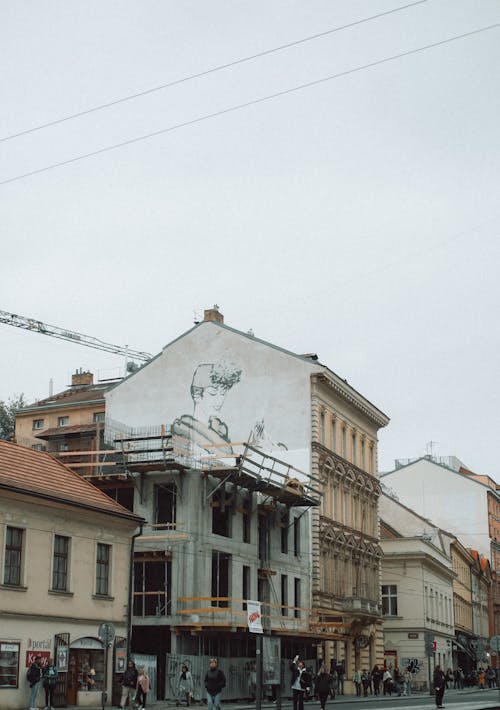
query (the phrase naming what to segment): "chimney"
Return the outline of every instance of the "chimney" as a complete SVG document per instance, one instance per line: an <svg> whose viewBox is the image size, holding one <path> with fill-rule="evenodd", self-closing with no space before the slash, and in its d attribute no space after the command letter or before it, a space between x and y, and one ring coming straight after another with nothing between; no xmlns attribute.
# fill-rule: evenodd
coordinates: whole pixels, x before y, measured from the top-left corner
<svg viewBox="0 0 500 710"><path fill-rule="evenodd" d="M94 378L93 373L80 369L75 372L72 376L72 386L93 385L94 383Z"/></svg>
<svg viewBox="0 0 500 710"><path fill-rule="evenodd" d="M224 323L224 318L223 314L219 312L219 307L216 303L213 308L204 310L204 321L208 321L220 323Z"/></svg>

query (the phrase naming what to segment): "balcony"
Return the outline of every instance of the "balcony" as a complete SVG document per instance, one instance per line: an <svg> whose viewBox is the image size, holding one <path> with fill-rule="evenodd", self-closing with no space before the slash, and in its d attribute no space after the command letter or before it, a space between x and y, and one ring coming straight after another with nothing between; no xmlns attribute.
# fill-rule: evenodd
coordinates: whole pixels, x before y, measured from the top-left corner
<svg viewBox="0 0 500 710"><path fill-rule="evenodd" d="M342 608L344 612L374 616L374 615L379 616L378 601L361 598L357 596L353 596L351 597L345 597L342 601Z"/></svg>

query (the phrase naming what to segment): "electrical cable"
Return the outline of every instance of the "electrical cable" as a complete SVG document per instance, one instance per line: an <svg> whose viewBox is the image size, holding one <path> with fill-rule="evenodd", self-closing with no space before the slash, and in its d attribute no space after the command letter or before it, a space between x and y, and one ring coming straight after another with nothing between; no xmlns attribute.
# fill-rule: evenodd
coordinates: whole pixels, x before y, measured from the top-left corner
<svg viewBox="0 0 500 710"><path fill-rule="evenodd" d="M499 22L413 49L403 52L331 75L308 82L239 104L207 114L155 131L83 154L25 173L0 181L0 186L27 178L92 157L162 135L218 117L269 101L301 90L315 86L405 57L450 43L471 36L500 27Z"/></svg>
<svg viewBox="0 0 500 710"><path fill-rule="evenodd" d="M297 46L370 21L428 2L428 0L417 0L408 4L340 26L288 43L251 55L190 75L102 104L81 111L1 138L0 143L7 141L77 118L123 103L202 77L275 53Z"/></svg>

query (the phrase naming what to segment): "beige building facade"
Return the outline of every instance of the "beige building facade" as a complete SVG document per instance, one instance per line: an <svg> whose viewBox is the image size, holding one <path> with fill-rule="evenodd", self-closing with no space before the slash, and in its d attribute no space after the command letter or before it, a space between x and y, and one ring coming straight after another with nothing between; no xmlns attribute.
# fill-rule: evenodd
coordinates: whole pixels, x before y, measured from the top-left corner
<svg viewBox="0 0 500 710"><path fill-rule="evenodd" d="M109 699L125 656L129 602L129 579L131 542L140 520L47 454L0 441L0 707L12 710L27 707L29 691L26 672L35 655L40 653L44 664L50 656L54 658L59 670L56 692L56 704L100 705L102 691L107 690ZM101 623L113 623L116 633L115 640L106 653L98 633ZM44 701L40 690L39 703ZM105 655L109 663L105 669Z"/></svg>

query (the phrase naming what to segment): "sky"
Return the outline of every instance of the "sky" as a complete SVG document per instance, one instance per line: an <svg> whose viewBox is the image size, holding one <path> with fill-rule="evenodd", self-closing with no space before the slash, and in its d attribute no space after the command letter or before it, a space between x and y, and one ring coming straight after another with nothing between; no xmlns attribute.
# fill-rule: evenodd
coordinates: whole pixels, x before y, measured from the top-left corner
<svg viewBox="0 0 500 710"><path fill-rule="evenodd" d="M379 469L392 470L394 459L424 455L431 440L435 455L456 455L470 468L500 481L498 446L500 407L498 364L500 283L499 192L500 27L393 60L12 182L5 181L97 150L500 22L499 0L428 0L412 7L71 120L0 143L0 308L153 354L190 327L204 309L218 303L227 324L299 353L312 352L392 418L379 437ZM45 123L408 4L409 0L183 0L4 1L0 6L0 139ZM124 359L0 324L0 401L24 393L28 401L47 395L51 377L57 392L69 384L71 372L82 366L102 378L120 376Z"/></svg>

